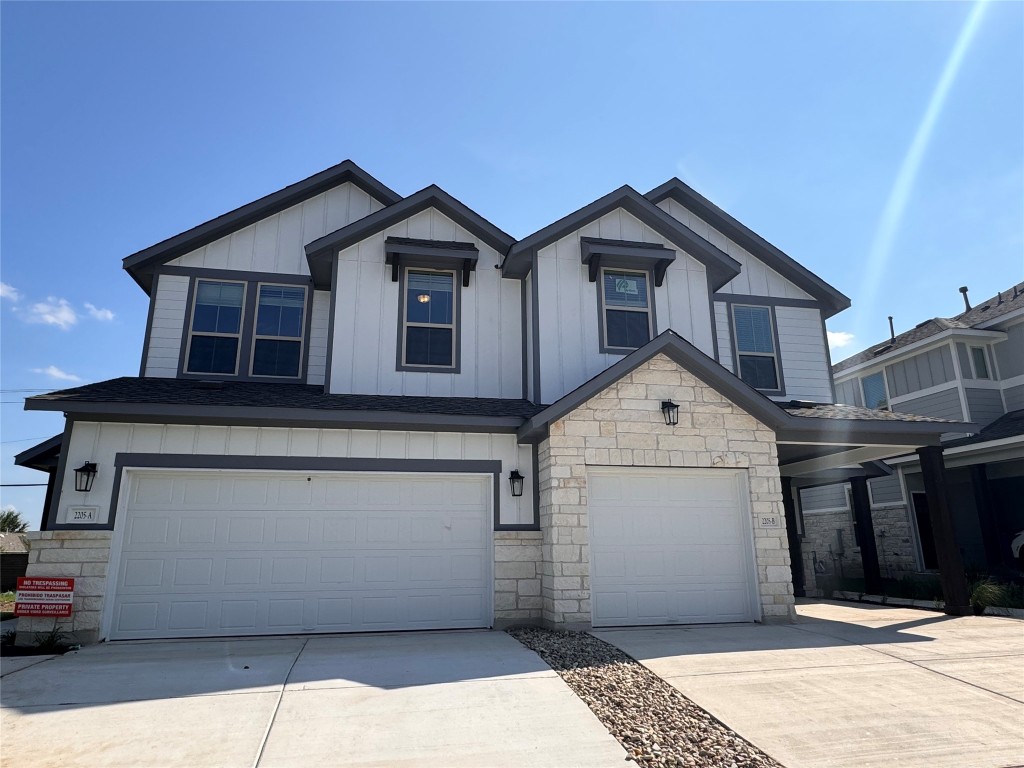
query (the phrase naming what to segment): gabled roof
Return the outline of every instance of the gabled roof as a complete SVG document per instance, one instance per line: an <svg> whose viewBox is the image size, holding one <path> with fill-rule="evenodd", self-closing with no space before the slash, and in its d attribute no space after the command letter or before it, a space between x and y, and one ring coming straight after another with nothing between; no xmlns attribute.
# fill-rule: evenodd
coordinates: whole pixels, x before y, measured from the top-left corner
<svg viewBox="0 0 1024 768"><path fill-rule="evenodd" d="M62 433L50 438L15 455L14 460L14 465L45 471L56 468L62 446L64 434Z"/></svg>
<svg viewBox="0 0 1024 768"><path fill-rule="evenodd" d="M779 441L803 442L807 441L898 444L937 444L942 433L949 432L951 423L961 427L961 423L913 415L861 408L802 402L776 403L750 386L670 329L623 358L615 364L527 420L517 433L521 441L532 442L543 439L549 424L570 413L657 355L664 355L713 388L729 400L776 432ZM966 432L975 425L965 424Z"/></svg>
<svg viewBox="0 0 1024 768"><path fill-rule="evenodd" d="M836 363L832 368L833 373L837 374L861 364L885 357L886 360L891 353L915 343L950 330L970 330L982 325L986 326L999 317L1014 311L1024 309L1024 286L1017 285L951 318L932 318L919 323L915 327L881 343L875 344L860 352Z"/></svg>
<svg viewBox="0 0 1024 768"><path fill-rule="evenodd" d="M501 254L505 254L515 241L512 237L491 223L437 186L432 185L402 200L307 244L304 248L315 287L325 288L330 285L333 256L338 252L430 208L435 208Z"/></svg>
<svg viewBox="0 0 1024 768"><path fill-rule="evenodd" d="M153 268L201 247L274 214L305 201L323 192L346 183L352 183L383 204L390 205L402 199L400 195L387 187L348 159L341 163L273 193L131 255L123 259L123 267L148 294L151 288Z"/></svg>
<svg viewBox="0 0 1024 768"><path fill-rule="evenodd" d="M850 307L850 299L733 217L677 178L673 178L647 193L645 197L655 204L667 198L672 198L697 215L721 233L741 246L767 265L820 302L826 318Z"/></svg>
<svg viewBox="0 0 1024 768"><path fill-rule="evenodd" d="M503 277L523 278L529 272L533 255L541 249L615 210L622 208L706 266L713 290L719 288L740 273L741 265L725 253L672 217L627 185L608 194L534 233L513 246L502 264Z"/></svg>

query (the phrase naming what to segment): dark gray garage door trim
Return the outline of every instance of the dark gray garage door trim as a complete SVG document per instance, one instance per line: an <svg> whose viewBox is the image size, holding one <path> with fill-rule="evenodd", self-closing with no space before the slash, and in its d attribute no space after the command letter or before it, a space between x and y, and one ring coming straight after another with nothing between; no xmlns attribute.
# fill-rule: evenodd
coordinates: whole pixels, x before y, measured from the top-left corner
<svg viewBox="0 0 1024 768"><path fill-rule="evenodd" d="M516 529L516 526L500 526L500 492L502 477L502 464L496 460L448 460L257 456L192 455L170 454L118 453L115 457L115 472L107 524L89 527L104 530L113 530L118 506L123 470L127 468L262 470L323 472L328 471L425 473L475 473L492 475L494 530ZM85 526L54 526L60 529L82 530Z"/></svg>

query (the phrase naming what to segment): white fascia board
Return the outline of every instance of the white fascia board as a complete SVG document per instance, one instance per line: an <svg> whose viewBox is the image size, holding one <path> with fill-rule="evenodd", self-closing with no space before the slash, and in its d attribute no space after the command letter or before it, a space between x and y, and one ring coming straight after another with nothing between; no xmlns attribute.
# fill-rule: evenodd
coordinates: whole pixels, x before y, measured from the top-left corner
<svg viewBox="0 0 1024 768"><path fill-rule="evenodd" d="M836 383L841 383L851 378L856 374L861 374L873 368L881 369L888 365L905 357L909 357L935 347L942 346L952 341L964 341L968 343L981 340L997 341L1006 339L1006 333L1001 331L991 331L971 329L948 329L939 333L864 362L843 371L834 376Z"/></svg>
<svg viewBox="0 0 1024 768"><path fill-rule="evenodd" d="M943 451L944 457L952 457L967 453L1011 447L1018 445L1024 445L1024 434L990 441L948 448ZM919 458L916 453L912 453L884 460L890 465L916 463Z"/></svg>

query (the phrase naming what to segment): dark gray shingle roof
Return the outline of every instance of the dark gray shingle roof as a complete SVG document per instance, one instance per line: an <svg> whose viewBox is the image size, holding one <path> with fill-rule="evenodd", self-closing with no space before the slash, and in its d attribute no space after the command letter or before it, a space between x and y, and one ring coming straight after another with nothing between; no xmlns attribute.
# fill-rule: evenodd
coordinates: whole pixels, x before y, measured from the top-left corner
<svg viewBox="0 0 1024 768"><path fill-rule="evenodd" d="M933 318L920 323L915 327L896 336L894 340L888 340L874 345L833 365L833 373L837 374L862 363L867 362L881 355L907 346L950 329L969 329L1015 310L1024 308L1024 286L1011 286L1009 290L980 303L969 310L950 318ZM1014 298L1015 288L1017 293Z"/></svg>
<svg viewBox="0 0 1024 768"><path fill-rule="evenodd" d="M944 448L972 445L1002 439L1024 435L1024 408L1005 414L985 427L978 433L972 436L942 443Z"/></svg>
<svg viewBox="0 0 1024 768"><path fill-rule="evenodd" d="M959 424L959 422L907 413L885 411L843 404L802 403L793 401L787 404L782 402L783 409L791 415L810 418L843 419L863 421L906 422L951 423Z"/></svg>
<svg viewBox="0 0 1024 768"><path fill-rule="evenodd" d="M341 394L325 394L322 387L310 385L256 382L209 382L178 379L123 377L97 383L36 396L28 400L68 403L107 403L313 409L336 411L386 411L404 413L529 418L542 408L523 399L393 396Z"/></svg>

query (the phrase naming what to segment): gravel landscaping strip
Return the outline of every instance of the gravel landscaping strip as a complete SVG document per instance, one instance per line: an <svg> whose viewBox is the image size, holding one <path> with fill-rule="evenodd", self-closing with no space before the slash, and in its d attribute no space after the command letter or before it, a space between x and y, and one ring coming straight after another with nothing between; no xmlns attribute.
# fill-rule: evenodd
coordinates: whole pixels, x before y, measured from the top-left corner
<svg viewBox="0 0 1024 768"><path fill-rule="evenodd" d="M554 631L530 627L507 629L510 635L539 655L591 709L628 753L627 759L645 767L690 766L713 768L781 768L780 764L692 702L663 680L619 649L587 633Z"/></svg>

